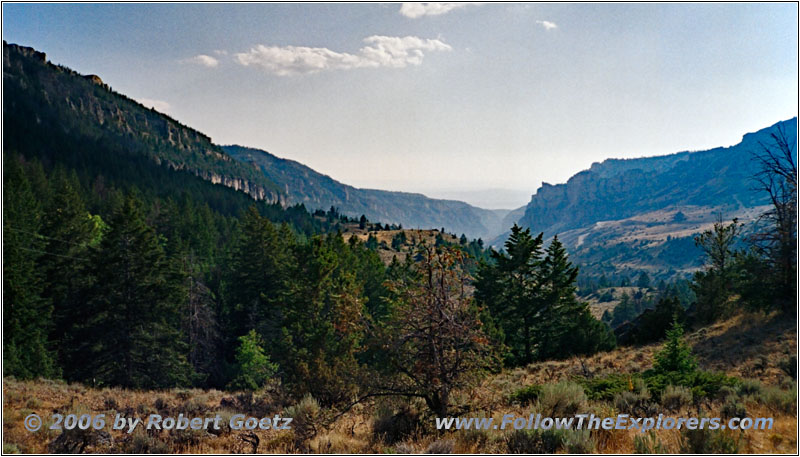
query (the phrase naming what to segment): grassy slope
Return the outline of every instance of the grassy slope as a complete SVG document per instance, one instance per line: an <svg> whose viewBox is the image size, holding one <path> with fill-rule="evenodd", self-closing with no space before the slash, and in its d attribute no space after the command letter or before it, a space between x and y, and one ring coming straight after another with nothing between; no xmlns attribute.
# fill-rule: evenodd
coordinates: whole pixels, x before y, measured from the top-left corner
<svg viewBox="0 0 800 457"><path fill-rule="evenodd" d="M3 420L4 446L26 452L47 452L47 445L58 437L55 432L28 433L22 426L22 418L34 411L45 417L54 411L113 415L117 412L142 418L151 413L172 414L213 415L218 412L225 418L236 412L260 416L272 415L285 409L286 402L276 394L259 393L252 403L238 401L236 397L219 391L181 390L139 392L122 389L93 389L85 386L44 380L23 382L5 378L3 385L4 416ZM725 321L689 334L688 338L700 363L701 368L721 370L730 375L757 379L773 392L792 395L774 386L788 384L777 363L796 351L796 322L782 317L741 314ZM508 404L508 395L521 387L534 383L553 383L589 373L594 376L615 373L637 373L649 368L658 344L635 348L627 347L581 360L577 358L539 363L489 376L478 387L456 395L456 401L478 413L501 419L504 414L527 415L537 408ZM402 449L421 452L437 441L451 441L455 452L467 453L480 452L495 453L508 452L506 444L507 432L493 430L484 432L417 433L402 443L386 444L374 437L372 425L379 409L392 405L385 402L358 405L308 442L309 451L334 453L395 452ZM226 430L219 437L202 432L184 433L164 432L152 436L136 433L132 436L113 431L114 445L100 444L87 447L88 452L151 451L197 453L228 453L253 451L251 445L243 440L247 432ZM794 453L797 449L796 405L792 411L781 410L762 398L743 398L749 417L775 417L774 430L739 432L739 451L751 453ZM592 432L596 453L632 453L635 431ZM260 441L258 452L295 452L292 431L257 431ZM679 452L681 436L678 431L657 431L658 439L672 452ZM588 412L604 415L616 414L612 403L593 401L586 406ZM719 400L700 404L706 416L718 416L723 403ZM672 416L697 415L696 406L688 406L676 411L658 410Z"/></svg>

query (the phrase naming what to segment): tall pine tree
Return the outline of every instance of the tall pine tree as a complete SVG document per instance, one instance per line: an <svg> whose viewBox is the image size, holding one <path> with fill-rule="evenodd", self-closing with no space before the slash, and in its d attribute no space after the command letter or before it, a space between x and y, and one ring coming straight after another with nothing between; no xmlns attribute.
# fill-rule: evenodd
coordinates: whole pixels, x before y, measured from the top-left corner
<svg viewBox="0 0 800 457"><path fill-rule="evenodd" d="M138 388L161 388L187 384L191 371L185 357L186 346L180 331L180 309L187 299L184 281L178 269L169 263L153 229L145 223L140 201L129 195L114 213L110 221L110 231L93 253L91 270L94 281L91 287L86 323L80 327L80 337L76 339L76 353L73 362L73 377L97 384L116 385Z"/></svg>
<svg viewBox="0 0 800 457"><path fill-rule="evenodd" d="M51 326L52 304L44 295L44 283L38 263L47 254L45 241L40 234L42 214L40 205L35 196L23 165L15 158L4 155L3 232L3 376L12 375L21 378L46 377L58 375L53 352L48 345L48 336Z"/></svg>

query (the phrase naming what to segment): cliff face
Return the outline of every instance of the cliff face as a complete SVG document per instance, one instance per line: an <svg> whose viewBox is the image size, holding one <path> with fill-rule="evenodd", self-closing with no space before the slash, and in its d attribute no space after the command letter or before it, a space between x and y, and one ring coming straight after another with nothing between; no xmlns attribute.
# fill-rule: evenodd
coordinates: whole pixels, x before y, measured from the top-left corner
<svg viewBox="0 0 800 457"><path fill-rule="evenodd" d="M406 228L444 228L449 232L466 235L471 238L490 239L509 227L502 227L502 218L504 214L475 207L460 201L433 199L420 194L356 188L339 182L297 162L279 158L265 151L238 146L223 146L224 150L237 160L256 167L272 181L280 185L290 204L302 203L310 210L336 207L344 214L355 217L363 214L372 221L401 224Z"/></svg>
<svg viewBox="0 0 800 457"><path fill-rule="evenodd" d="M669 207L692 206L744 208L753 207L766 203L764 194L753 190L752 177L757 170L757 165L752 159L752 153L756 151L760 142L769 142L769 134L780 125L793 134L796 130L796 118L745 136L741 142L735 146L695 152L685 152L659 157L623 160L615 159L607 160L575 175L564 184L543 184L533 196L519 222L537 233L542 231L549 236L602 221L617 220Z"/></svg>
<svg viewBox="0 0 800 457"><path fill-rule="evenodd" d="M283 201L280 189L257 170L235 161L211 141L209 137L133 100L115 92L96 75L81 76L68 68L47 63L45 54L33 49L3 42L3 77L5 92L4 115L17 117L99 142L108 141L124 145L127 153L144 155L155 162L173 169L191 173L202 178L246 193L255 199L274 203Z"/></svg>

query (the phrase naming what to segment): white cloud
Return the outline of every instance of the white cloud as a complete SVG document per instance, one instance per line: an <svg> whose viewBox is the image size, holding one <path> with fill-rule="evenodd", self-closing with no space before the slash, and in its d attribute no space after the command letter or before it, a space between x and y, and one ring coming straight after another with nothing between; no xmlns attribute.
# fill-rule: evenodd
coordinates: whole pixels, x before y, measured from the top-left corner
<svg viewBox="0 0 800 457"><path fill-rule="evenodd" d="M272 46L258 45L247 52L234 54L235 61L244 66L255 65L280 76L314 73L325 70L338 70L358 68L371 68L380 67L401 68L411 65L420 65L424 57L424 51L450 51L452 47L438 39L424 39L412 36L401 37L371 36L362 40L368 45L361 48L357 54L336 52L326 48L294 46Z"/></svg>
<svg viewBox="0 0 800 457"><path fill-rule="evenodd" d="M168 114L171 107L170 104L164 101L160 100L142 98L137 101L148 108L153 108L157 111Z"/></svg>
<svg viewBox="0 0 800 457"><path fill-rule="evenodd" d="M557 24L553 22L549 21L537 20L536 23L542 25L546 30L550 30L558 28Z"/></svg>
<svg viewBox="0 0 800 457"><path fill-rule="evenodd" d="M400 11L401 14L409 18L416 18L424 16L432 16L444 14L456 9L465 7L476 3L464 3L442 2L432 2L428 3L402 3Z"/></svg>
<svg viewBox="0 0 800 457"><path fill-rule="evenodd" d="M211 56L203 54L201 54L191 58L185 59L181 62L201 65L210 68L214 68L219 65L219 61L215 58Z"/></svg>

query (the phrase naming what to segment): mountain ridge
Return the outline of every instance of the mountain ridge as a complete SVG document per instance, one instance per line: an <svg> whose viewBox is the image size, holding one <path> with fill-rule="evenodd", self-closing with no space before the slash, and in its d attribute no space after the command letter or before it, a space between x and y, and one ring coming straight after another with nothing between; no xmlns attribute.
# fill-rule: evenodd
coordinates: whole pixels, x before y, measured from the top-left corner
<svg viewBox="0 0 800 457"><path fill-rule="evenodd" d="M17 116L20 124L31 123L64 132L70 132L87 139L110 142L121 145L127 154L144 156L156 163L178 171L184 171L212 182L244 192L254 199L273 203L282 202L278 187L262 175L234 160L212 142L210 137L164 114L149 108L123 94L115 92L96 75L82 75L66 67L48 62L46 54L31 48L3 41L3 68L4 96L8 98L8 103L4 103L4 114Z"/></svg>
<svg viewBox="0 0 800 457"><path fill-rule="evenodd" d="M502 221L506 213L502 210L490 210L476 207L462 201L431 198L419 193L360 188L342 183L327 175L320 173L301 163L290 159L281 158L267 151L238 145L222 145L222 149L233 158L258 168L266 177L280 186L290 204L302 203L311 210L324 209L335 206L344 214L357 217L363 214L371 221L400 224L410 228L436 228L445 227L448 231L459 234L463 233L472 238L491 237L503 232Z"/></svg>

